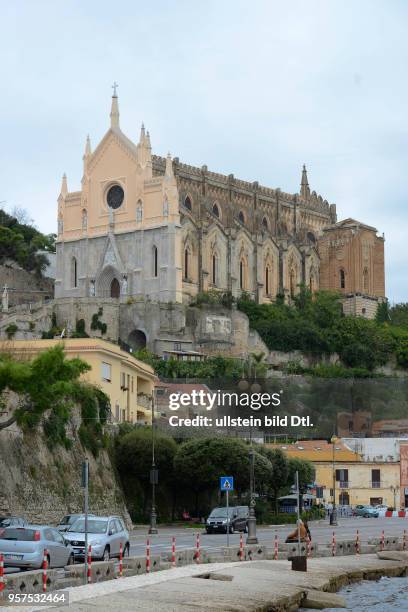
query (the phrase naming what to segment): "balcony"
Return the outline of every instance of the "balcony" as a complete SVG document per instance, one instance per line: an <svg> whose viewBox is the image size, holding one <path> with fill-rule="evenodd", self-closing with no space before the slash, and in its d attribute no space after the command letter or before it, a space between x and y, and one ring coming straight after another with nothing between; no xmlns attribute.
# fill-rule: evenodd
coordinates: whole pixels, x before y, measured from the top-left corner
<svg viewBox="0 0 408 612"><path fill-rule="evenodd" d="M375 488L377 489L382 488L382 483L379 481L372 481L371 484L371 488Z"/></svg>
<svg viewBox="0 0 408 612"><path fill-rule="evenodd" d="M339 480L338 485L340 489L345 489L349 488L349 481L340 481Z"/></svg>

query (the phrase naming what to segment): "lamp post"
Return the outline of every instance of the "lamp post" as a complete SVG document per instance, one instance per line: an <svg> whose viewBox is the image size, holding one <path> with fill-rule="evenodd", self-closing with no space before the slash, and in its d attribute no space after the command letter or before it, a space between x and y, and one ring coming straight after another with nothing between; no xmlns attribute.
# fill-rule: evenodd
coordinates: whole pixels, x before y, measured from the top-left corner
<svg viewBox="0 0 408 612"><path fill-rule="evenodd" d="M155 488L158 483L158 471L155 464L155 391L153 388L152 393L152 464L150 474L150 482L152 486L152 497L151 514L150 521L149 534L158 534L157 523L157 517L155 499Z"/></svg>
<svg viewBox="0 0 408 612"><path fill-rule="evenodd" d="M391 485L390 488L391 492L392 491L394 499L394 502L393 507L395 511L396 509L396 495L399 490L400 487L397 485Z"/></svg>
<svg viewBox="0 0 408 612"><path fill-rule="evenodd" d="M337 438L334 434L331 439L332 449L332 466L333 492L333 496L332 511L330 517L330 525L337 526L337 521L336 498L336 482L335 459L335 445L337 441Z"/></svg>
<svg viewBox="0 0 408 612"><path fill-rule="evenodd" d="M249 507L248 530L246 541L247 544L258 544L258 539L256 533L256 521L255 506L256 506L254 490L255 473L254 468L254 464L255 456L252 441L252 425L250 425L250 445L249 458L250 480L250 500ZM241 381L238 383L238 387L241 392L245 392L248 388L253 393L259 393L261 386L256 380L256 368L254 368L254 382L250 385L249 381L246 380L243 373ZM248 356L247 365L248 373L248 377L251 378L251 361L250 356Z"/></svg>

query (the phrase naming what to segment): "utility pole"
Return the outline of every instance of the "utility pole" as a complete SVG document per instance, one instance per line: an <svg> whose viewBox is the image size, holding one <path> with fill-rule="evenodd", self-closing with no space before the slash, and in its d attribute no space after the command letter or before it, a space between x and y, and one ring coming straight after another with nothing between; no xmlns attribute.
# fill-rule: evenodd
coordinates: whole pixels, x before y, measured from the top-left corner
<svg viewBox="0 0 408 612"><path fill-rule="evenodd" d="M158 471L155 464L155 391L153 387L152 394L152 464L150 474L150 482L152 486L152 497L151 514L150 521L149 534L158 534L157 523L157 518L155 496L155 488L158 483Z"/></svg>
<svg viewBox="0 0 408 612"><path fill-rule="evenodd" d="M89 501L89 462L86 457L82 465L82 486L84 489L84 505L85 525L84 529L85 533L84 552L85 571L84 576L84 581L87 585L88 565L88 523Z"/></svg>

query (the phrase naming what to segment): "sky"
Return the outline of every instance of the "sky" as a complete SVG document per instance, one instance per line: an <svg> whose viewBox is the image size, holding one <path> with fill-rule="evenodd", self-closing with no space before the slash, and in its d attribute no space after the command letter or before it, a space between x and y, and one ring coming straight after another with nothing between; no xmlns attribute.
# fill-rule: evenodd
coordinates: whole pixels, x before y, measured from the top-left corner
<svg viewBox="0 0 408 612"><path fill-rule="evenodd" d="M408 141L408 2L395 0L291 0L284 2L273 0L157 0L150 2L135 0L2 1L0 5L2 28L0 43L0 202L9 211L18 206L27 210L41 232L56 232L56 204L63 172L67 173L69 191L80 190L83 151L88 133L94 149L109 127L111 84L117 80L122 131L137 142L142 120L150 131L153 152L162 156L169 151L181 161L210 169L292 193L299 192L302 163L307 165L310 186L331 203L337 203L338 219L353 217L385 233L386 292L391 302L408 301L407 239Z"/></svg>

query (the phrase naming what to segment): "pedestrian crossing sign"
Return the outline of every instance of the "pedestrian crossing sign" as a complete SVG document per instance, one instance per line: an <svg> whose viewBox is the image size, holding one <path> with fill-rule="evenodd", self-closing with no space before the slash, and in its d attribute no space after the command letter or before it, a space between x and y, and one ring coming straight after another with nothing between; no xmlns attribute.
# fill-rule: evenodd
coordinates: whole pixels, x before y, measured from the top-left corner
<svg viewBox="0 0 408 612"><path fill-rule="evenodd" d="M231 476L224 476L220 477L220 490L223 491L233 491L234 489L234 478Z"/></svg>

